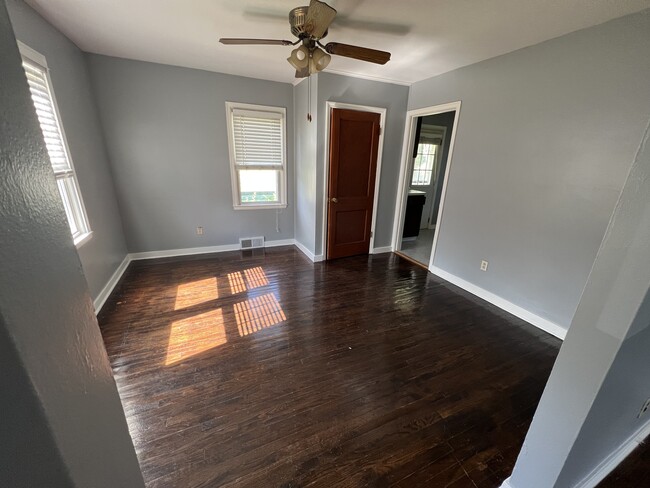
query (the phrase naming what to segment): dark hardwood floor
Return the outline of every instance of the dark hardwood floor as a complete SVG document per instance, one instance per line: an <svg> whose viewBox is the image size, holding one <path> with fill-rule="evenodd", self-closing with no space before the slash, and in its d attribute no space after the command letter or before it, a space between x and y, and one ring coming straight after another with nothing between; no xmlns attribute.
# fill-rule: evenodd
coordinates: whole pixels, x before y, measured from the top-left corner
<svg viewBox="0 0 650 488"><path fill-rule="evenodd" d="M559 340L445 282L393 254L348 258L314 265L292 246L245 254L236 252L184 258L134 262L98 317L147 487L442 487L464 488L498 487L510 473L560 346Z"/></svg>

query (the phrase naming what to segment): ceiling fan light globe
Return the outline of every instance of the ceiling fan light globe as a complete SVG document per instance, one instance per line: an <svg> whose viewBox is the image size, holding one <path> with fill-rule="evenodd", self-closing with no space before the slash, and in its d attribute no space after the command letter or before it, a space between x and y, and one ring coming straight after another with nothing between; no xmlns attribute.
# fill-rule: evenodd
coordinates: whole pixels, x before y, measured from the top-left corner
<svg viewBox="0 0 650 488"><path fill-rule="evenodd" d="M313 64L313 72L317 72L321 71L326 68L329 64L331 60L331 56L327 53L322 50L317 48L313 51L311 59L311 64Z"/></svg>
<svg viewBox="0 0 650 488"><path fill-rule="evenodd" d="M301 46L293 50L289 58L286 58L289 62L296 70L300 70L308 66L309 62L309 51L305 46Z"/></svg>

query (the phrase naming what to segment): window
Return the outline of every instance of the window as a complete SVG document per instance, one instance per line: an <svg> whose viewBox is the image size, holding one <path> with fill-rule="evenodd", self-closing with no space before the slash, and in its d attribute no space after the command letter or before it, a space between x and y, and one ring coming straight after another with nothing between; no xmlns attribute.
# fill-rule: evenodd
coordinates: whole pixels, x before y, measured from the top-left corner
<svg viewBox="0 0 650 488"><path fill-rule="evenodd" d="M411 186L427 186L431 184L433 174L435 169L435 165L437 158L438 144L426 143L419 143L413 171Z"/></svg>
<svg viewBox="0 0 650 488"><path fill-rule="evenodd" d="M270 107L226 102L233 197L234 209L265 208L286 208L286 109L278 107Z"/></svg>
<svg viewBox="0 0 650 488"><path fill-rule="evenodd" d="M79 246L88 240L91 235L83 203L81 198L73 165L71 160L60 117L54 96L45 58L41 55L23 44L19 44L23 64L32 98L60 195L62 199L67 218L75 245Z"/></svg>

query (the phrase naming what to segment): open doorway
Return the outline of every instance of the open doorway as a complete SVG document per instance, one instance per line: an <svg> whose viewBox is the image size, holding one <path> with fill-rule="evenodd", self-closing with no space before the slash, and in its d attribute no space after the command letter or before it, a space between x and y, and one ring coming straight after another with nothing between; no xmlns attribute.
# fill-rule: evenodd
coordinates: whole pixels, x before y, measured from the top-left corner
<svg viewBox="0 0 650 488"><path fill-rule="evenodd" d="M401 182L397 205L393 248L399 254L427 268L431 265L442 214L442 207L460 106L460 102L408 112L405 145L400 177Z"/></svg>

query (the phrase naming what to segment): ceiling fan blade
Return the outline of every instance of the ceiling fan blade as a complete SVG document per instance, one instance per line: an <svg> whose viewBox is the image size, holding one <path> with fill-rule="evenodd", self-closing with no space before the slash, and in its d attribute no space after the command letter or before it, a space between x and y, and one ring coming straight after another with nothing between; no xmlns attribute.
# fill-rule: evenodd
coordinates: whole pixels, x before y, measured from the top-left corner
<svg viewBox="0 0 650 488"><path fill-rule="evenodd" d="M391 59L391 53L383 51L340 43L330 42L325 47L326 51L331 54L347 57L378 64L385 64Z"/></svg>
<svg viewBox="0 0 650 488"><path fill-rule="evenodd" d="M305 78L309 76L309 68L307 67L295 71L295 78Z"/></svg>
<svg viewBox="0 0 650 488"><path fill-rule="evenodd" d="M286 46L293 45L292 41L287 40L265 39L236 38L220 38L219 42L226 45L279 45Z"/></svg>
<svg viewBox="0 0 650 488"><path fill-rule="evenodd" d="M336 17L337 11L322 1L316 0L311 0L307 13L303 30L315 39L319 39L324 36L335 17Z"/></svg>

